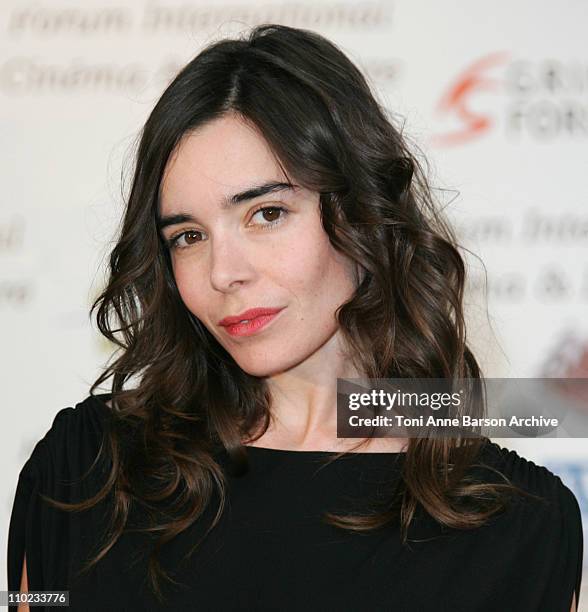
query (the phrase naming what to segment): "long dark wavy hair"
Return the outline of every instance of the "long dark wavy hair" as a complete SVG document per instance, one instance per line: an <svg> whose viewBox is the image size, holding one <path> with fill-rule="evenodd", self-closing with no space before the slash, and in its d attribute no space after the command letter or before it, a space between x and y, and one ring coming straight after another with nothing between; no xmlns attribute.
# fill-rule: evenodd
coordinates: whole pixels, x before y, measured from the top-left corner
<svg viewBox="0 0 588 612"><path fill-rule="evenodd" d="M323 228L334 247L359 264L364 274L354 294L336 313L341 332L367 378L482 378L479 365L466 343L463 309L465 267L455 236L435 200L424 169L395 122L376 99L363 75L338 47L313 31L272 24L256 25L246 36L211 43L181 70L161 96L142 129L133 179L119 236L110 256L108 283L91 307L101 333L117 347L111 363L91 386L90 394L112 376L112 408L101 452L107 453L111 467L103 487L94 497L75 504L50 501L65 510L84 510L112 495L112 520L103 545L84 570L100 561L126 529L131 508L139 504L151 518L143 530L157 537L150 551L148 567L152 591L161 599L161 578L174 582L158 561L159 549L199 519L217 493L220 502L205 536L217 524L225 505L227 478L215 455L219 448L226 452L237 475L245 470L247 454L244 443L264 434L270 422L271 400L265 379L246 374L183 303L175 282L169 253L157 226L160 185L167 162L183 135L231 112L256 126L269 144L286 173L307 188L319 193ZM325 513L324 520L342 529L367 532L399 519L403 541L419 506L441 525L459 529L477 528L505 506L512 483L475 482L467 475L486 439L410 438L402 468L400 485L385 507L358 517ZM133 376L138 382L131 388L123 388Z"/></svg>

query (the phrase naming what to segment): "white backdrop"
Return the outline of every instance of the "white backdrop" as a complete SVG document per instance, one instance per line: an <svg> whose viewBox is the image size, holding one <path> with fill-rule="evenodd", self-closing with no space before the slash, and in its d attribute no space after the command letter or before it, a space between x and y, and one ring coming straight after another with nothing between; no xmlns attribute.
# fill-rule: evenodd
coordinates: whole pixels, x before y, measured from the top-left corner
<svg viewBox="0 0 588 612"><path fill-rule="evenodd" d="M472 258L468 303L469 337L488 377L588 376L588 217L586 179L588 143L588 50L585 44L588 4L578 0L557 3L521 0L515 3L398 1L236 2L169 1L83 2L2 0L0 7L0 98L2 189L0 193L0 325L4 382L0 519L5 526L0 536L3 551L18 472L59 409L82 401L111 351L88 318L88 308L102 285L105 261L122 208L121 173L130 173L134 138L170 77L206 43L260 22L276 22L317 30L338 44L367 74L385 105L406 120L405 130L430 160L431 176L466 246L481 258L488 273L488 320L480 286L481 264ZM588 509L588 451L583 439L509 440L496 441L553 470L575 492L585 516ZM0 570L5 585L5 557L1 557Z"/></svg>

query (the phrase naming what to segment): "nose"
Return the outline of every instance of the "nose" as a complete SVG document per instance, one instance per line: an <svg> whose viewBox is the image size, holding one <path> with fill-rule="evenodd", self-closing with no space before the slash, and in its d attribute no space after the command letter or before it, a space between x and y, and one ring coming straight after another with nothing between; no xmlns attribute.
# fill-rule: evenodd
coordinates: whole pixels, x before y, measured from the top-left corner
<svg viewBox="0 0 588 612"><path fill-rule="evenodd" d="M251 264L251 257L239 236L233 236L226 232L211 239L210 262L210 282L215 289L222 292L229 292L238 288L252 278L253 268Z"/></svg>

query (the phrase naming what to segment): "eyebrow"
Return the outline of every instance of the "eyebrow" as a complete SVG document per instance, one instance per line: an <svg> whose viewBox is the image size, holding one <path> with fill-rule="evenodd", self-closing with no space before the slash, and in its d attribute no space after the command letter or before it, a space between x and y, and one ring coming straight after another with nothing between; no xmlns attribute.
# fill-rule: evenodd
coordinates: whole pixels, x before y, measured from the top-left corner
<svg viewBox="0 0 588 612"><path fill-rule="evenodd" d="M297 186L291 183L271 181L256 185L238 193L222 198L220 205L221 209L227 209L247 201L272 193L287 191L294 191ZM182 212L163 216L157 215L156 221L158 230L160 231L166 227L187 222L197 222L196 218L189 213Z"/></svg>

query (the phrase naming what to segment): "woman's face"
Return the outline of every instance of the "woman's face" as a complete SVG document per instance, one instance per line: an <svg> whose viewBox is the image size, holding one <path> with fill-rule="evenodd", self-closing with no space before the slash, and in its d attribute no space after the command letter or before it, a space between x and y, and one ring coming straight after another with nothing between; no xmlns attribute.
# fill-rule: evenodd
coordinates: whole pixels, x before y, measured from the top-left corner
<svg viewBox="0 0 588 612"><path fill-rule="evenodd" d="M245 371L256 376L268 376L291 369L309 359L318 367L329 346L338 340L335 309L352 295L356 285L353 263L333 248L321 224L318 193L301 188L276 187L273 191L222 206L228 198L266 184L283 184L287 182L265 139L255 130L232 114L209 123L184 138L168 162L162 183L159 214L161 233L167 243L177 237L176 245L169 245L176 283L184 303ZM282 309L266 325L249 335L240 335L219 324L222 319L259 306ZM166 224L165 219L184 214L184 219L176 218L174 223Z"/></svg>

